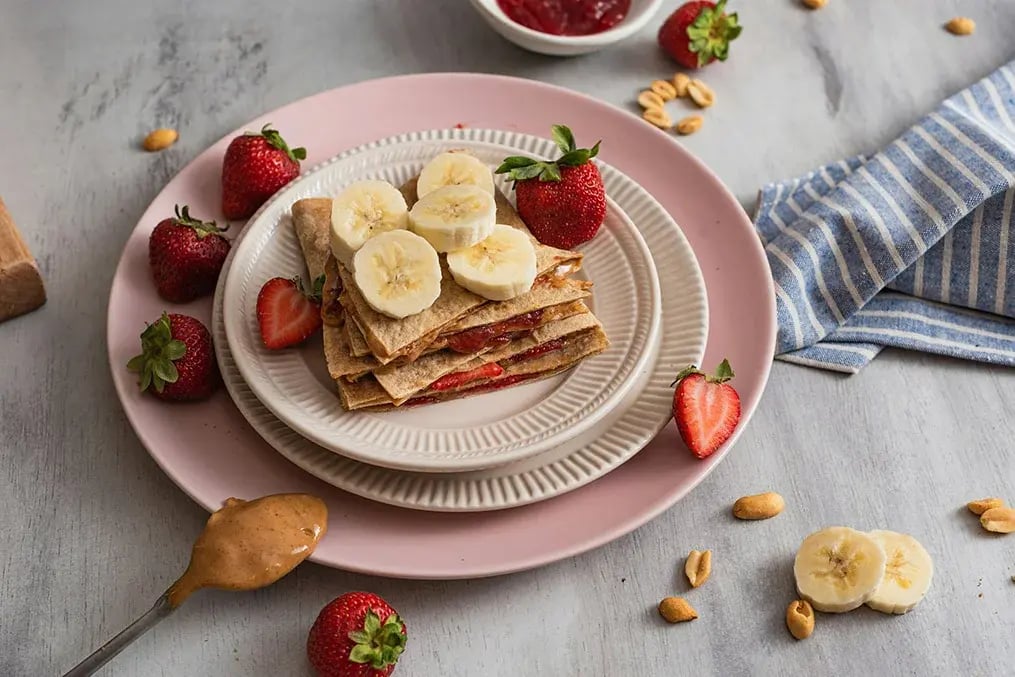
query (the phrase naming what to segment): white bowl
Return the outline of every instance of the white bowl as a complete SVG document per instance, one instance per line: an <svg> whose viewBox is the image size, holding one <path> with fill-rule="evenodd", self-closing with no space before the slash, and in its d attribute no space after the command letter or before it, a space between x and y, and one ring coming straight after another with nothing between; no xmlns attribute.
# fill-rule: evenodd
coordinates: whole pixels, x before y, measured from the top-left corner
<svg viewBox="0 0 1015 677"><path fill-rule="evenodd" d="M544 33L526 27L516 22L506 15L496 0L470 0L471 3L493 29L507 39L525 49L544 54L559 56L570 56L593 52L616 43L632 35L646 25L662 4L662 0L632 0L630 10L623 20L611 29L599 33L582 36L563 36Z"/></svg>

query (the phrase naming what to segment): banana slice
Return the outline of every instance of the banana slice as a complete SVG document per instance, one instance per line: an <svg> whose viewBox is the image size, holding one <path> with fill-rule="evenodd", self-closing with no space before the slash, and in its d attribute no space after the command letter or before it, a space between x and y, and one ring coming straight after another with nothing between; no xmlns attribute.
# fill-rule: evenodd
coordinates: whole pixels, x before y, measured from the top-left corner
<svg viewBox="0 0 1015 677"><path fill-rule="evenodd" d="M473 246L447 253L447 262L454 279L459 285L476 294L490 300L501 301L513 298L530 290L536 276L536 253L530 238L522 231L510 226L497 224L489 236Z"/></svg>
<svg viewBox="0 0 1015 677"><path fill-rule="evenodd" d="M388 231L408 228L408 208L404 197L400 191L388 182L376 180L365 180L351 184L333 200L331 223L331 249L337 259L350 269L354 254L367 240L376 235Z"/></svg>
<svg viewBox="0 0 1015 677"><path fill-rule="evenodd" d="M424 239L406 230L393 230L375 236L367 241L356 253L353 258L354 279L364 299L374 310L393 318L400 319L420 312L431 306L440 295L442 273L437 253Z"/></svg>
<svg viewBox="0 0 1015 677"><path fill-rule="evenodd" d="M805 538L798 550L794 564L794 573L798 592L802 598L810 602L815 609L825 612L844 612L857 608L871 598L884 576L886 555L879 542L867 534L845 527L830 527L814 533Z"/></svg>
<svg viewBox="0 0 1015 677"><path fill-rule="evenodd" d="M491 169L476 157L464 151L444 152L432 159L422 170L418 178L417 187L417 196L421 198L441 187L451 185L474 185L493 195L495 188Z"/></svg>
<svg viewBox="0 0 1015 677"><path fill-rule="evenodd" d="M424 238L439 252L447 252L472 246L490 235L496 222L496 208L493 195L474 185L453 185L438 188L419 200L409 212L411 229Z"/></svg>
<svg viewBox="0 0 1015 677"><path fill-rule="evenodd" d="M867 534L880 544L886 553L886 565L884 578L866 604L871 608L884 613L903 614L913 609L924 597L929 589L933 574L933 562L928 552L914 537L905 534L883 530L875 530Z"/></svg>

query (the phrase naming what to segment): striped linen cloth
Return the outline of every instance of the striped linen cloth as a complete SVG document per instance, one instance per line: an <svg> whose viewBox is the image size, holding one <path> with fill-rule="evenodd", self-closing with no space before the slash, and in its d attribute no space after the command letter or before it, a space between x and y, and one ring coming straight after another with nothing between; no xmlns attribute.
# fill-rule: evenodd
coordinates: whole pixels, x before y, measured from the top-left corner
<svg viewBox="0 0 1015 677"><path fill-rule="evenodd" d="M765 246L775 283L779 331L776 352L779 360L855 374L887 345L1015 367L1015 86L1015 61L948 100L882 151L870 157L858 157L828 165L795 180L768 185L761 190L755 224Z"/></svg>

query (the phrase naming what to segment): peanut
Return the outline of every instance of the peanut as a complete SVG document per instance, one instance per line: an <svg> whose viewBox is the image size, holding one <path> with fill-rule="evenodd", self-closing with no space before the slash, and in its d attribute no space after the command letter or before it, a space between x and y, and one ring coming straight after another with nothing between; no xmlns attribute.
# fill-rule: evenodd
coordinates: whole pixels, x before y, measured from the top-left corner
<svg viewBox="0 0 1015 677"><path fill-rule="evenodd" d="M946 30L955 35L962 36L971 35L975 30L975 23L972 19L965 17L955 17L948 21L945 25Z"/></svg>
<svg viewBox="0 0 1015 677"><path fill-rule="evenodd" d="M640 93L636 101L645 109L661 109L664 107L665 103L659 95L653 91L645 90Z"/></svg>
<svg viewBox="0 0 1015 677"><path fill-rule="evenodd" d="M811 606L807 601L801 600L794 600L788 607L786 613L786 625L793 637L798 640L806 639L812 634L815 623L815 618L813 610Z"/></svg>
<svg viewBox="0 0 1015 677"><path fill-rule="evenodd" d="M1003 499L997 498L986 498L972 501L967 504L967 508L974 514L979 516L988 510L999 507L1003 507L1004 503Z"/></svg>
<svg viewBox="0 0 1015 677"><path fill-rule="evenodd" d="M692 550L687 557L685 563L684 571L692 588L697 588L704 584L710 576L711 570L711 550L702 551Z"/></svg>
<svg viewBox="0 0 1015 677"><path fill-rule="evenodd" d="M645 110L642 116L645 120L658 127L666 130L672 126L672 122L666 111L660 108L651 108Z"/></svg>
<svg viewBox="0 0 1015 677"><path fill-rule="evenodd" d="M995 507L984 512L980 517L981 526L988 531L1005 534L1015 532L1015 509L1006 507Z"/></svg>
<svg viewBox="0 0 1015 677"><path fill-rule="evenodd" d="M659 603L658 610L661 616L669 623L676 623L690 621L698 618L697 612L691 607L687 601L682 598L674 597L666 597Z"/></svg>
<svg viewBox="0 0 1015 677"><path fill-rule="evenodd" d="M177 140L179 135L176 130L168 128L159 128L149 133L143 141L143 147L146 151L153 152L164 150L174 144Z"/></svg>
<svg viewBox="0 0 1015 677"><path fill-rule="evenodd" d="M656 80L651 83L650 86L651 91L658 95L663 101L669 101L675 99L677 96L677 91L674 85L667 81L663 80Z"/></svg>
<svg viewBox="0 0 1015 677"><path fill-rule="evenodd" d="M771 518L781 513L785 505L784 499L780 494L773 492L768 492L759 494L741 497L733 505L733 516L743 520L758 520Z"/></svg>
<svg viewBox="0 0 1015 677"><path fill-rule="evenodd" d="M681 119L676 124L675 128L677 132L682 135L689 135L694 133L702 127L703 123L703 117L700 115L692 115Z"/></svg>
<svg viewBox="0 0 1015 677"><path fill-rule="evenodd" d="M691 99L701 108L711 107L715 101L715 93L709 86L699 79L692 79L688 85L687 92Z"/></svg>
<svg viewBox="0 0 1015 677"><path fill-rule="evenodd" d="M687 96L688 90L688 86L692 79L687 75L683 73L677 73L674 75L673 82L674 88L676 92L676 97L681 98Z"/></svg>
<svg viewBox="0 0 1015 677"><path fill-rule="evenodd" d="M827 0L802 0L803 4L810 9L819 9L823 7L827 4Z"/></svg>

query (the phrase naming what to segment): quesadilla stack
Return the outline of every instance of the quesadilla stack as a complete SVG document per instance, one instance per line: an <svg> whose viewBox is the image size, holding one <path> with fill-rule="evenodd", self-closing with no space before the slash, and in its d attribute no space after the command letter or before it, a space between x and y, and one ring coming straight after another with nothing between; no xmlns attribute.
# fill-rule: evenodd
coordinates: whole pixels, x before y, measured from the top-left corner
<svg viewBox="0 0 1015 677"><path fill-rule="evenodd" d="M339 261L331 243L332 199L310 198L297 201L292 208L293 223L312 280L324 275L322 307L324 350L329 372L336 383L341 403L346 410L376 410L433 403L496 390L552 376L603 350L610 344L600 324L584 301L590 297L592 284L570 276L581 267L581 254L538 244L506 197L495 189L496 223L519 229L531 240L535 251L536 277L529 290L507 300L488 300L460 286L448 268L447 258L440 255L441 276L439 294L429 307L400 319L374 310L359 287L351 266ZM411 180L400 189L409 207L417 203L417 179Z"/></svg>

